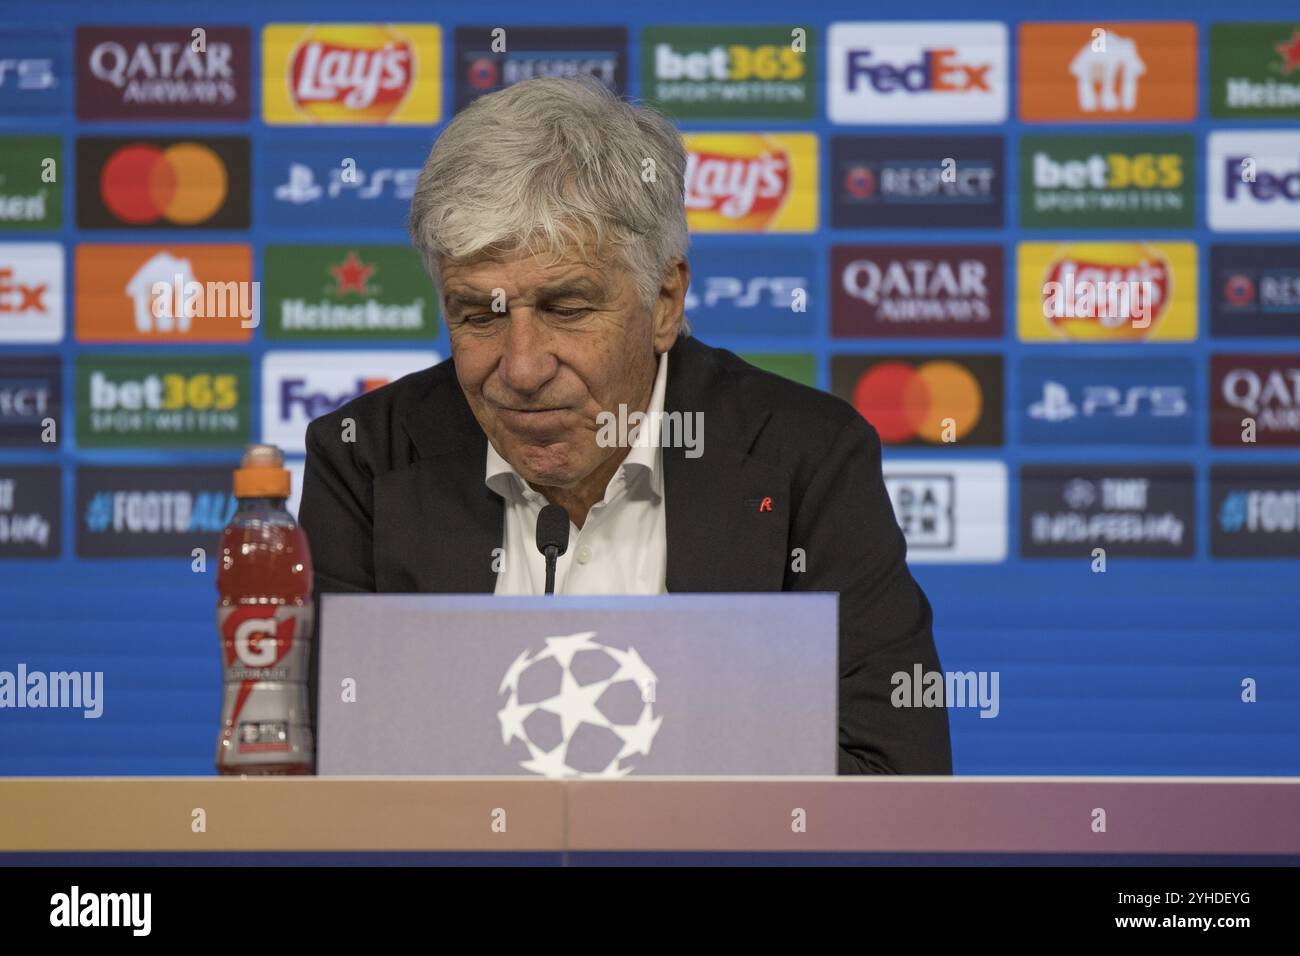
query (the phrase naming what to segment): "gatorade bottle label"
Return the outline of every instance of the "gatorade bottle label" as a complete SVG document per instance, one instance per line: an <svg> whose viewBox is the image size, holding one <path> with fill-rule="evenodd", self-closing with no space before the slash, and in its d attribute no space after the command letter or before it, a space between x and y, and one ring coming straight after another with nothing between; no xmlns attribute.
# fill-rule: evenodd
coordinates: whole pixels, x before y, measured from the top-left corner
<svg viewBox="0 0 1300 956"><path fill-rule="evenodd" d="M223 767L310 764L314 752L307 696L308 651L312 627L311 605L242 605L218 608L218 625L222 640L224 669L223 730L218 743L218 764Z"/></svg>

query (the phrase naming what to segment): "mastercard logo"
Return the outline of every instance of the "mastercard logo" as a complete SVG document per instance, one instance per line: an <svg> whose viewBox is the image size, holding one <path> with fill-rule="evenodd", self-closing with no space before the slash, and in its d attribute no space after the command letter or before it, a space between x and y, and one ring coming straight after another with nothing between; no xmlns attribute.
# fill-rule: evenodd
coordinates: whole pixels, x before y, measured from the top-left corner
<svg viewBox="0 0 1300 956"><path fill-rule="evenodd" d="M861 375L853 388L852 403L875 428L884 443L900 443L916 439L934 443L959 440L971 433L979 423L984 409L982 389L975 375L963 365L951 360L935 360L916 364L899 361L886 361L872 366Z"/></svg>
<svg viewBox="0 0 1300 956"><path fill-rule="evenodd" d="M147 144L133 144L118 149L109 156L100 173L99 190L103 203L114 216L131 225L147 225L163 222L186 226L199 224L211 218L221 209L229 193L229 180L226 167L221 158L208 146L195 142L182 142L164 147Z"/></svg>

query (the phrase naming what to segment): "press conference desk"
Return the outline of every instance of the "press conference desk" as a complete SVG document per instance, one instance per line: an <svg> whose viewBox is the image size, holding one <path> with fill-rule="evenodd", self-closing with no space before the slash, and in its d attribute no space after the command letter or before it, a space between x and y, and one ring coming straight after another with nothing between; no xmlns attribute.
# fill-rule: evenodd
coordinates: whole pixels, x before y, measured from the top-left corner
<svg viewBox="0 0 1300 956"><path fill-rule="evenodd" d="M612 781L425 777L293 778L130 777L126 778L0 778L0 863L302 863L486 863L735 862L737 854L769 862L852 862L881 864L995 862L1295 864L1300 861L1300 780L1283 778L901 777L885 778L641 778Z"/></svg>

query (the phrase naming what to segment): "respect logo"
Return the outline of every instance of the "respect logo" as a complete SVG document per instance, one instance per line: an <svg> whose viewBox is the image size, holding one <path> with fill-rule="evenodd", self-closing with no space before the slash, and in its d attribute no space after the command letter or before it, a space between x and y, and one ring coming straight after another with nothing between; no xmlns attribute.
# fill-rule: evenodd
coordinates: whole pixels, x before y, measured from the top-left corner
<svg viewBox="0 0 1300 956"><path fill-rule="evenodd" d="M265 121L269 124L432 124L441 120L441 28L431 24L326 24L270 24L263 31L263 92Z"/></svg>
<svg viewBox="0 0 1300 956"><path fill-rule="evenodd" d="M77 358L76 375L77 414L76 431L78 445L89 448L207 448L238 447L250 440L250 368L247 356L105 356L82 355Z"/></svg>
<svg viewBox="0 0 1300 956"><path fill-rule="evenodd" d="M1118 243L1090 242L1067 244L1029 242L1018 246L1018 328L1021 341L1135 342L1148 340L1189 341L1196 338L1196 246L1192 243Z"/></svg>
<svg viewBox="0 0 1300 956"><path fill-rule="evenodd" d="M47 451L54 451L59 446L51 439L57 435L50 425L59 421L62 408L61 363L58 355L24 355L20 356L0 356L0 447Z"/></svg>
<svg viewBox="0 0 1300 956"><path fill-rule="evenodd" d="M1300 248L1294 245L1260 244L1246 245L1213 245L1210 256L1211 286L1211 331L1214 336L1241 337L1279 337L1300 335Z"/></svg>
<svg viewBox="0 0 1300 956"><path fill-rule="evenodd" d="M577 27L570 25L548 27L496 26L456 26L454 44L455 110L459 111L479 97L528 79L542 77L594 77L622 97L627 91L627 27Z"/></svg>
<svg viewBox="0 0 1300 956"><path fill-rule="evenodd" d="M1021 225L1046 228L1071 226L1103 228L1146 227L1191 228L1194 224L1194 137L1190 135L1163 136L1026 136L1021 138Z"/></svg>
<svg viewBox="0 0 1300 956"><path fill-rule="evenodd" d="M817 138L810 134L746 134L702 133L683 135L688 157L685 174L685 202L689 227L696 232L811 232L817 228Z"/></svg>
<svg viewBox="0 0 1300 956"><path fill-rule="evenodd" d="M1003 223L1003 138L991 136L838 136L832 138L830 166L833 186L832 224L838 228L1000 228Z"/></svg>

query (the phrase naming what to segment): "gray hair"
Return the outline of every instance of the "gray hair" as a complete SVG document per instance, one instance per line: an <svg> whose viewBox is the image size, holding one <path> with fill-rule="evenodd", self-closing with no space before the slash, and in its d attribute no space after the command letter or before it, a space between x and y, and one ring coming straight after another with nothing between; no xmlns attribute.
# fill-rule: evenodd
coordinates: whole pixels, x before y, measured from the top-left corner
<svg viewBox="0 0 1300 956"><path fill-rule="evenodd" d="M685 150L675 127L654 108L627 103L595 79L538 78L524 81L476 100L452 120L434 145L420 175L411 206L409 225L411 237L434 281L440 285L440 261L458 262L520 251L557 253L566 249L615 249L633 278L642 306L652 306L668 267L686 253L689 242L684 203Z"/></svg>

